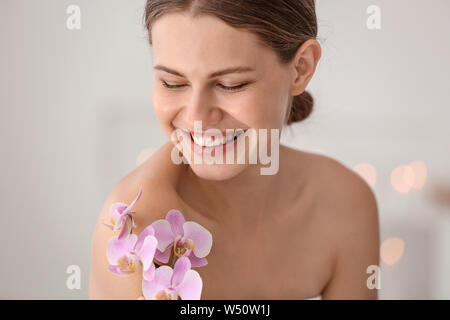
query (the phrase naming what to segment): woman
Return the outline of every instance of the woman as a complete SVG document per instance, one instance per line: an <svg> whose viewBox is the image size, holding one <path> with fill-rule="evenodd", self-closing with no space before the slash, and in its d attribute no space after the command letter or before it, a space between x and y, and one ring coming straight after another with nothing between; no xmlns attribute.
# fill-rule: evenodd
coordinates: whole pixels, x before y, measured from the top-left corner
<svg viewBox="0 0 450 320"><path fill-rule="evenodd" d="M275 132L292 123L305 120L313 109L313 98L305 90L321 57L321 48L317 40L317 22L314 0L237 1L148 0L145 16L154 62L153 105L161 127L170 140L143 164L119 181L110 194L100 214L93 238L90 295L94 299L135 299L141 295L142 273L138 272L124 279L107 271L106 247L112 232L101 224L109 218L109 206L115 202L131 203L142 186L142 196L134 208L137 234L156 219L163 219L168 211L175 208L181 211L186 219L198 222L213 234L213 243L206 266L197 269L203 280L202 299L306 299L320 296L324 299L377 299L376 289L369 289L367 267L379 264L379 226L376 200L369 186L351 170L330 157L293 149L282 145L270 144L280 136L269 136L269 151L278 153L277 171L272 174L261 174L262 163L194 163L192 156L214 150L224 156L228 151L220 142L214 147L203 135L209 129L244 129L246 134L263 129ZM173 159L175 145L187 162L176 163ZM227 141L224 137L225 146L241 144L247 139ZM249 142L245 146L246 158L255 151ZM201 121L200 133L194 127L195 121ZM262 141L259 135L256 142L261 146Z"/></svg>

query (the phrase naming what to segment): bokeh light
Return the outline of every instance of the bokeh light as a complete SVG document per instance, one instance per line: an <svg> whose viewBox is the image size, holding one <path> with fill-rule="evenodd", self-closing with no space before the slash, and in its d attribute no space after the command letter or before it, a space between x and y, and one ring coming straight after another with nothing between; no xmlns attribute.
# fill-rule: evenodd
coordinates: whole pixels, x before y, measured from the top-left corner
<svg viewBox="0 0 450 320"><path fill-rule="evenodd" d="M414 162L410 164L410 165L414 172L414 182L412 187L415 189L421 189L424 187L427 177L427 168L424 162L422 161L414 161Z"/></svg>
<svg viewBox="0 0 450 320"><path fill-rule="evenodd" d="M427 167L423 161L415 161L408 165L401 165L397 167L392 171L391 176L391 183L394 189L398 192L403 193L407 193L414 189L421 189L424 187L427 177Z"/></svg>
<svg viewBox="0 0 450 320"><path fill-rule="evenodd" d="M402 165L397 167L392 171L391 178L391 183L393 187L397 192L402 193L408 193L412 188L414 184L415 180L415 175L414 171L412 167L408 165Z"/></svg>
<svg viewBox="0 0 450 320"><path fill-rule="evenodd" d="M405 244L403 240L399 238L389 238L383 241L382 245L380 247L380 256L383 262L389 265L393 265L398 262L401 258L404 252Z"/></svg>

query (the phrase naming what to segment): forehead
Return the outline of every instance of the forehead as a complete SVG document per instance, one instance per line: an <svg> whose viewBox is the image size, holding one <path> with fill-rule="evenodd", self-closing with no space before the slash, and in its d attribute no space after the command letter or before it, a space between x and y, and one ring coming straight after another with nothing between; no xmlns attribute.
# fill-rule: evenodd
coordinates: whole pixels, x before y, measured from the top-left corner
<svg viewBox="0 0 450 320"><path fill-rule="evenodd" d="M163 64L188 73L195 70L206 74L213 70L238 65L243 65L258 69L264 68L265 63L271 64L275 58L274 53L268 48L259 43L256 35L244 29L233 28L221 20L211 15L205 15L193 18L187 13L177 13L164 14L154 24L152 28L152 43L154 64Z"/></svg>

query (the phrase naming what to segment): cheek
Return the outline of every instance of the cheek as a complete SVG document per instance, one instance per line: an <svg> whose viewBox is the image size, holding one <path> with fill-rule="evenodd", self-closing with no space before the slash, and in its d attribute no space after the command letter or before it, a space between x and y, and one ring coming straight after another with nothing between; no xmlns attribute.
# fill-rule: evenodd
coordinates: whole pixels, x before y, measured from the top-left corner
<svg viewBox="0 0 450 320"><path fill-rule="evenodd" d="M222 112L237 121L250 127L254 127L255 125L259 123L258 104L259 102L254 95L248 94L239 94L232 96L225 96L217 101L221 107Z"/></svg>
<svg viewBox="0 0 450 320"><path fill-rule="evenodd" d="M174 129L171 123L176 116L179 110L177 109L179 108L177 103L174 99L167 96L162 93L154 88L153 93L152 101L155 114L161 126L166 134L170 134L173 129Z"/></svg>
<svg viewBox="0 0 450 320"><path fill-rule="evenodd" d="M268 128L281 128L283 124L284 117L287 103L287 99L285 102L284 96L273 94L271 95L267 95L266 100L265 98L264 118Z"/></svg>
<svg viewBox="0 0 450 320"><path fill-rule="evenodd" d="M233 103L227 102L223 105L229 105L228 112L232 117L253 128L281 128L285 111L288 101L285 94L278 94L277 92L266 90L259 91L240 98L236 98Z"/></svg>
<svg viewBox="0 0 450 320"><path fill-rule="evenodd" d="M267 128L280 128L283 126L284 118L286 114L288 102L289 100L288 91L285 86L281 83L274 83L267 88L264 92L261 103L263 107L261 113L263 114L265 123L267 124Z"/></svg>

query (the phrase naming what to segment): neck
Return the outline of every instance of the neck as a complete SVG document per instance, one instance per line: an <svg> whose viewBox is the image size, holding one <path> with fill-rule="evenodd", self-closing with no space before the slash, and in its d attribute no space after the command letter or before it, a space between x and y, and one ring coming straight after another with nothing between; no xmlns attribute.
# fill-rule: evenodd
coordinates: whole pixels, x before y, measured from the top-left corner
<svg viewBox="0 0 450 320"><path fill-rule="evenodd" d="M197 177L188 164L187 169L188 178L197 194L194 198L201 202L203 211L207 218L223 226L228 226L250 231L255 229L266 221L274 213L270 211L269 205L274 202L280 186L280 172L274 175L261 175L260 171L261 165L249 165L239 174L233 178L222 181L207 180Z"/></svg>

